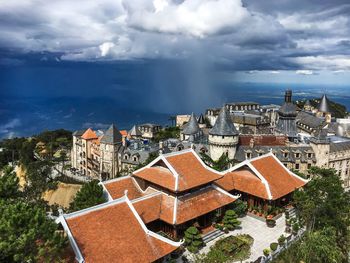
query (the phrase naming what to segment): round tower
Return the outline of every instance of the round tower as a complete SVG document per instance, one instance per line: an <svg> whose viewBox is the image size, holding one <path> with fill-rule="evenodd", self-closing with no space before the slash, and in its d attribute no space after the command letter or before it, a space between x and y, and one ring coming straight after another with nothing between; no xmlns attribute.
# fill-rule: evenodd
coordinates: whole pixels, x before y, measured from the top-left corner
<svg viewBox="0 0 350 263"><path fill-rule="evenodd" d="M225 106L221 109L213 127L209 132L209 147L210 155L213 160L218 160L223 154L227 155L229 159L234 159L236 153L236 149L238 142L238 132L235 127Z"/></svg>

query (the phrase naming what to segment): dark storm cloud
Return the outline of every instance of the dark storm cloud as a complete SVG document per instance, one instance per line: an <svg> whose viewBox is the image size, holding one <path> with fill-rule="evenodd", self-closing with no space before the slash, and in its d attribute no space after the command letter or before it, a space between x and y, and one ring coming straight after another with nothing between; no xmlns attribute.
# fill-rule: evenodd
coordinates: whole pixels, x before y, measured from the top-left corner
<svg viewBox="0 0 350 263"><path fill-rule="evenodd" d="M3 61L0 66L11 65L11 61L22 60L21 56L28 56L27 60L37 60L54 64L63 60L76 61L131 61L149 59L157 60L170 59L189 61L196 61L234 70L293 70L297 69L324 70L349 70L348 46L350 41L350 5L347 0L307 0L272 0L268 1L252 0L232 0L202 1L194 0L182 1L160 0L151 1L143 0L132 1L118 0L83 1L29 1L19 0L0 2L0 48L7 51L2 57ZM198 71L207 70L202 68Z"/></svg>

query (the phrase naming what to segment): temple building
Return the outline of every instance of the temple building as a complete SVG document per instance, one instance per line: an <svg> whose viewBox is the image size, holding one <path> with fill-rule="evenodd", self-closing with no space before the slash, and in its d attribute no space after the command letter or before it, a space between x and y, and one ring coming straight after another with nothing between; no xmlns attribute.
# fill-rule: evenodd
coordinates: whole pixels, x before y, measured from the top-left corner
<svg viewBox="0 0 350 263"><path fill-rule="evenodd" d="M67 235L76 259L78 263L111 262L160 262L179 247L181 243L173 241L149 230L135 209L135 205L130 202L129 198L126 195L116 200L69 214L62 215L58 218L57 223L61 224Z"/></svg>
<svg viewBox="0 0 350 263"><path fill-rule="evenodd" d="M214 216L225 212L226 206L234 202L239 196L230 194L215 184L213 183L224 175L206 166L196 153L192 149L188 149L178 152L161 155L148 165L132 173L132 175L101 183L105 189L107 198L113 200L120 198L124 195L125 190L128 190L127 194L139 215L150 230L157 232L163 232L175 240L181 238L185 230L190 226L196 224L201 229L211 226Z"/></svg>
<svg viewBox="0 0 350 263"><path fill-rule="evenodd" d="M203 234L212 227L213 222L217 222L238 198L245 199L250 207L258 207L267 210L268 206L284 206L289 203L292 192L304 185L308 182L291 172L271 153L241 163L224 172L218 172L205 165L193 149L189 149L167 154L162 154L149 164L127 176L101 182L107 202L96 206L69 214L63 214L57 220L66 232L78 262L114 262L116 257L122 262L160 262L181 245L178 241L182 239L186 229L191 226L196 226ZM225 233L219 230L220 236Z"/></svg>
<svg viewBox="0 0 350 263"><path fill-rule="evenodd" d="M216 184L225 190L236 195L241 195L241 199L247 202L249 207L260 207L266 211L268 206L278 207L282 207L290 203L292 193L297 189L304 186L307 182L307 180L303 179L286 168L271 151L270 153L251 159L244 161L229 169L222 178L216 181Z"/></svg>

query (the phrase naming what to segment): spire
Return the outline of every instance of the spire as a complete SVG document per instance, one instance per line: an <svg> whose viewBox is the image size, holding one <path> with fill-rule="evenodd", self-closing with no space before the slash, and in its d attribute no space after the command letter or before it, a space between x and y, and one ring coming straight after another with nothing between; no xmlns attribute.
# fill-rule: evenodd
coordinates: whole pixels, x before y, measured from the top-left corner
<svg viewBox="0 0 350 263"><path fill-rule="evenodd" d="M198 123L201 124L205 124L205 120L203 116L203 114L201 114L198 120Z"/></svg>
<svg viewBox="0 0 350 263"><path fill-rule="evenodd" d="M184 125L182 133L188 135L190 135L198 133L200 130L196 117L194 114L195 113L192 113L188 122Z"/></svg>
<svg viewBox="0 0 350 263"><path fill-rule="evenodd" d="M213 135L226 136L238 135L238 133L233 123L227 110L225 106L223 106L219 114L213 127L209 132L209 134Z"/></svg>
<svg viewBox="0 0 350 263"><path fill-rule="evenodd" d="M109 144L114 144L121 143L122 141L122 136L120 132L114 124L112 124L105 133L102 138L100 142L102 143Z"/></svg>
<svg viewBox="0 0 350 263"><path fill-rule="evenodd" d="M319 112L329 113L330 111L329 105L328 103L328 99L326 95L327 94L324 94L321 99L318 109Z"/></svg>
<svg viewBox="0 0 350 263"><path fill-rule="evenodd" d="M135 124L129 132L129 135L132 136L142 136L142 134L138 127L137 127Z"/></svg>
<svg viewBox="0 0 350 263"><path fill-rule="evenodd" d="M285 102L287 103L291 103L292 101L292 90L286 90L285 93Z"/></svg>

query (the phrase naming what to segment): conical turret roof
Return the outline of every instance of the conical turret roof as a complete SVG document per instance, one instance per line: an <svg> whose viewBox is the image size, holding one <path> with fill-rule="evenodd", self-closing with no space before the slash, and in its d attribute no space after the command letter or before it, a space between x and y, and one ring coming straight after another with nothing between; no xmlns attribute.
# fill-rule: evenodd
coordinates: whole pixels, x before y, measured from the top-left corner
<svg viewBox="0 0 350 263"><path fill-rule="evenodd" d="M328 100L327 96L324 94L321 99L321 101L319 105L318 110L320 112L325 112L329 113L330 111Z"/></svg>
<svg viewBox="0 0 350 263"><path fill-rule="evenodd" d="M142 136L142 134L138 127L137 127L135 124L129 132L129 135L132 136Z"/></svg>
<svg viewBox="0 0 350 263"><path fill-rule="evenodd" d="M184 125L182 133L188 135L197 134L200 130L196 117L194 114L195 113L192 113L188 122Z"/></svg>
<svg viewBox="0 0 350 263"><path fill-rule="evenodd" d="M104 134L100 141L101 143L110 144L114 144L121 143L122 141L122 136L120 132L114 124L112 124Z"/></svg>
<svg viewBox="0 0 350 263"><path fill-rule="evenodd" d="M203 114L201 114L198 120L198 123L201 124L205 124L205 120L203 116Z"/></svg>
<svg viewBox="0 0 350 263"><path fill-rule="evenodd" d="M238 135L238 132L235 127L225 106L223 106L223 107L220 111L219 115L217 118L215 123L213 127L209 132L209 134L213 135L226 136Z"/></svg>

